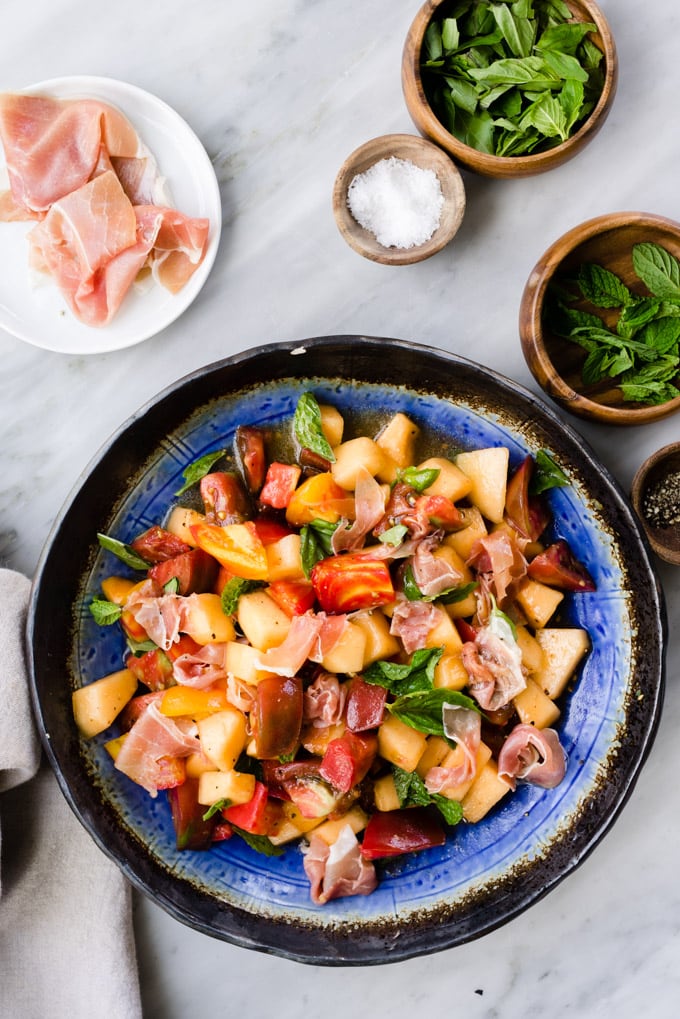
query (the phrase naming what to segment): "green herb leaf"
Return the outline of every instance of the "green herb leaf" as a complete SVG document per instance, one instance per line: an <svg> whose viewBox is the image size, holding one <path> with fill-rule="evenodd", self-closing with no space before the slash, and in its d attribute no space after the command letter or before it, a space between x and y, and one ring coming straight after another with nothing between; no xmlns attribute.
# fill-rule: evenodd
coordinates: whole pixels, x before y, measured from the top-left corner
<svg viewBox="0 0 680 1019"><path fill-rule="evenodd" d="M441 794L432 794L432 803L440 812L448 825L454 826L461 822L463 818L463 808L461 802L449 798Z"/></svg>
<svg viewBox="0 0 680 1019"><path fill-rule="evenodd" d="M638 276L645 284L653 295L669 301L680 302L680 264L674 256L658 244L646 242L633 245L632 256L634 269Z"/></svg>
<svg viewBox="0 0 680 1019"><path fill-rule="evenodd" d="M534 457L535 466L530 487L532 494L539 494L555 487L564 487L569 485L568 477L545 450L541 448Z"/></svg>
<svg viewBox="0 0 680 1019"><path fill-rule="evenodd" d="M319 405L313 394L309 392L304 392L298 401L294 415L293 426L294 433L298 441L303 448L307 448L332 463L335 459L332 449L323 432Z"/></svg>
<svg viewBox="0 0 680 1019"><path fill-rule="evenodd" d="M362 672L363 679L367 682L384 687L396 697L420 690L429 690L433 688L435 668L444 651L443 647L421 649L415 651L408 663L397 663L384 660L379 660L371 665Z"/></svg>
<svg viewBox="0 0 680 1019"><path fill-rule="evenodd" d="M184 482L180 489L174 494L177 496L181 495L186 491L201 480L203 477L209 473L216 462L226 454L226 450L222 449L205 454L194 461L184 470L183 475Z"/></svg>
<svg viewBox="0 0 680 1019"><path fill-rule="evenodd" d="M178 594L180 587L179 583L179 579L175 576L166 582L163 586L163 590L164 594Z"/></svg>
<svg viewBox="0 0 680 1019"><path fill-rule="evenodd" d="M235 834L239 835L248 846L262 855L270 857L277 857L282 855L285 851L283 847L274 845L268 837L263 835L255 835L240 828L232 825Z"/></svg>
<svg viewBox="0 0 680 1019"><path fill-rule="evenodd" d="M409 564L404 568L403 579L403 593L409 601L440 602L444 604L452 604L464 600L477 586L477 582L473 581L464 585L448 588L435 595L424 595L415 581L411 565Z"/></svg>
<svg viewBox="0 0 680 1019"><path fill-rule="evenodd" d="M89 606L90 611L96 623L101 626L106 626L114 624L119 620L122 613L122 608L114 603L107 600L94 597Z"/></svg>
<svg viewBox="0 0 680 1019"><path fill-rule="evenodd" d="M149 563L145 560L128 545L116 539L101 533L97 533L97 539L101 547L117 556L120 560L133 569L143 571L149 570Z"/></svg>
<svg viewBox="0 0 680 1019"><path fill-rule="evenodd" d="M399 546L409 532L407 526L402 524L398 524L379 534L379 542L393 546Z"/></svg>
<svg viewBox="0 0 680 1019"><path fill-rule="evenodd" d="M228 799L224 798L213 803L202 816L202 820L206 821L213 817L214 815L231 806L232 801Z"/></svg>
<svg viewBox="0 0 680 1019"><path fill-rule="evenodd" d="M237 610L240 597L245 594L264 586L261 581L248 580L236 577L233 577L228 580L223 589L221 595L221 607L226 616L231 616L235 614Z"/></svg>
<svg viewBox="0 0 680 1019"><path fill-rule="evenodd" d="M308 580L315 563L333 554L331 542L332 536L339 524L316 519L302 527L300 532L301 542L301 560L303 571Z"/></svg>
<svg viewBox="0 0 680 1019"><path fill-rule="evenodd" d="M600 265L587 263L580 266L578 277L578 285L584 297L597 307L604 308L611 308L625 306L633 302L633 295L618 276Z"/></svg>
<svg viewBox="0 0 680 1019"><path fill-rule="evenodd" d="M425 734L446 737L442 716L444 704L456 704L479 712L479 708L475 701L457 691L439 688L410 693L400 696L393 702L385 705L392 715L411 727Z"/></svg>
<svg viewBox="0 0 680 1019"><path fill-rule="evenodd" d="M411 486L416 492L421 493L431 486L436 480L440 473L440 468L425 468L421 469L414 467L397 470L397 480Z"/></svg>

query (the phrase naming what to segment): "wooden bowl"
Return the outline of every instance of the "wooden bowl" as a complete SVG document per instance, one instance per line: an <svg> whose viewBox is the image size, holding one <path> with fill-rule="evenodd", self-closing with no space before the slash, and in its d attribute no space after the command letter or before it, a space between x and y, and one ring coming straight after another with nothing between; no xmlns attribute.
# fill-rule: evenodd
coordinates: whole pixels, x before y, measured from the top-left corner
<svg viewBox="0 0 680 1019"><path fill-rule="evenodd" d="M658 526L654 520L650 518L647 503L650 492L670 475L680 475L680 442L674 442L660 449L645 460L638 470L632 482L631 499L635 510L641 521L651 545L656 554L665 561L675 565L680 565L680 522L665 526Z"/></svg>
<svg viewBox="0 0 680 1019"><path fill-rule="evenodd" d="M563 281L583 263L596 263L616 273L630 289L641 295L648 293L633 269L631 253L634 245L641 242L656 242L680 259L680 224L662 217L638 212L619 212L596 217L577 226L558 239L543 255L532 271L522 295L519 318L519 329L524 356L533 375L546 392L574 415L610 424L635 425L658 420L680 409L680 396L659 405L646 405L624 401L621 390L607 380L588 387L583 384L581 372L587 354L580 346L549 331L544 322L544 305L548 288ZM609 313L604 316L612 327L616 318Z"/></svg>
<svg viewBox="0 0 680 1019"><path fill-rule="evenodd" d="M391 134L370 140L351 153L338 171L333 191L333 209L337 225L346 242L361 255L376 262L389 265L403 265L416 263L431 256L446 246L458 231L464 214L466 201L462 178L450 157L435 145L422 138L407 134ZM366 171L377 162L393 156L410 162L423 169L433 170L438 177L444 200L439 226L426 242L410 248L387 247L378 242L373 233L359 225L348 207L348 190L355 176Z"/></svg>
<svg viewBox="0 0 680 1019"><path fill-rule="evenodd" d="M487 177L504 178L529 176L549 170L569 160L584 148L601 128L609 112L616 90L618 75L618 64L614 40L605 17L593 0L566 0L576 20L593 22L598 28L590 37L604 54L604 86L598 102L586 121L565 142L544 151L522 156L498 156L484 153L464 143L448 131L435 114L427 97L421 74L421 51L426 31L433 17L445 14L451 0L426 0L413 21L404 44L402 63L402 88L409 113L419 131L447 151L466 169Z"/></svg>

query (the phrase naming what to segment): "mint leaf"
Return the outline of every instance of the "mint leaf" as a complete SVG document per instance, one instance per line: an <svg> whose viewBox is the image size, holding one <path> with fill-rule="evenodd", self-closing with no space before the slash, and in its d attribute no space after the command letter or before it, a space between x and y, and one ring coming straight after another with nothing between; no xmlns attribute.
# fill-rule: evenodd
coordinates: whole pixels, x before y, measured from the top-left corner
<svg viewBox="0 0 680 1019"><path fill-rule="evenodd" d="M92 600L89 607L91 613L96 623L101 626L106 626L111 625L118 621L122 613L122 608L114 603L107 600L95 597Z"/></svg>
<svg viewBox="0 0 680 1019"><path fill-rule="evenodd" d="M442 713L445 704L456 704L479 712L479 708L475 701L457 691L439 688L400 695L394 702L385 705L392 715L411 727L426 734L445 737Z"/></svg>
<svg viewBox="0 0 680 1019"><path fill-rule="evenodd" d="M333 554L331 542L332 536L339 525L319 519L315 520L302 527L300 532L301 542L301 560L303 571L308 580L315 563Z"/></svg>
<svg viewBox="0 0 680 1019"><path fill-rule="evenodd" d="M180 489L174 494L177 496L181 495L186 491L201 480L203 477L209 473L216 462L226 454L226 450L222 449L206 454L194 461L184 470L183 475L184 482Z"/></svg>
<svg viewBox="0 0 680 1019"><path fill-rule="evenodd" d="M255 835L244 830L236 826L232 825L234 833L240 836L247 845L254 850L264 856L273 857L281 856L285 851L283 847L275 846L267 836L261 835Z"/></svg>
<svg viewBox="0 0 680 1019"><path fill-rule="evenodd" d="M179 579L175 576L166 582L163 586L163 594L178 594L180 588Z"/></svg>
<svg viewBox="0 0 680 1019"><path fill-rule="evenodd" d="M397 547L401 544L408 533L408 526L401 524L397 524L380 534L378 538L381 543Z"/></svg>
<svg viewBox="0 0 680 1019"><path fill-rule="evenodd" d="M222 798L212 804L202 816L202 820L206 821L210 819L215 815L231 805L232 801L226 798Z"/></svg>
<svg viewBox="0 0 680 1019"><path fill-rule="evenodd" d="M319 405L313 394L305 391L299 398L294 415L293 426L294 433L298 441L303 448L307 448L332 463L336 460L332 450L323 432Z"/></svg>
<svg viewBox="0 0 680 1019"><path fill-rule="evenodd" d="M643 242L633 246L632 254L633 264L636 273L653 295L669 301L680 302L680 264L674 256L659 245L651 242Z"/></svg>
<svg viewBox="0 0 680 1019"><path fill-rule="evenodd" d="M149 570L149 563L145 560L128 545L116 539L101 533L97 533L97 539L101 547L117 556L120 560L133 569L143 571Z"/></svg>
<svg viewBox="0 0 680 1019"><path fill-rule="evenodd" d="M633 295L618 276L602 266L595 264L586 263L580 266L577 279L579 287L584 297L597 307L602 308L611 308L625 306L633 302Z"/></svg>

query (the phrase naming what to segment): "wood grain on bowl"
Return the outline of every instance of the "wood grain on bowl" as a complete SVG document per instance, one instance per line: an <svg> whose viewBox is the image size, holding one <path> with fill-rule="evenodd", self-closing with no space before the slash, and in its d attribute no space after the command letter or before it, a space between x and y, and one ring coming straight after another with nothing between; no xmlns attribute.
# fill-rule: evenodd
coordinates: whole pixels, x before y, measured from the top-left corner
<svg viewBox="0 0 680 1019"><path fill-rule="evenodd" d="M421 70L421 54L426 30L433 19L445 16L451 8L451 0L426 0L413 20L405 41L402 57L402 88L409 114L421 134L429 138L449 153L461 166L480 175L497 178L524 177L544 172L563 164L580 152L595 136L603 126L613 103L618 83L618 60L615 42L606 18L594 0L566 0L576 21L595 23L597 30L589 36L604 55L604 84L599 100L585 121L567 140L552 148L526 155L502 156L482 152L466 144L449 132L436 115L427 96Z"/></svg>
<svg viewBox="0 0 680 1019"><path fill-rule="evenodd" d="M621 390L608 379L586 387L582 379L582 370L587 354L579 345L551 332L546 326L545 305L549 289L568 279L582 264L595 263L618 275L629 289L640 296L649 294L633 269L632 251L635 244L652 241L680 259L680 224L666 218L639 212L620 212L597 217L580 224L559 238L541 257L531 272L522 296L519 315L519 330L524 356L533 375L546 392L571 412L581 417L611 424L631 425L652 422L680 410L680 396L657 405L646 405L625 401ZM618 310L600 311L608 326L615 327Z"/></svg>

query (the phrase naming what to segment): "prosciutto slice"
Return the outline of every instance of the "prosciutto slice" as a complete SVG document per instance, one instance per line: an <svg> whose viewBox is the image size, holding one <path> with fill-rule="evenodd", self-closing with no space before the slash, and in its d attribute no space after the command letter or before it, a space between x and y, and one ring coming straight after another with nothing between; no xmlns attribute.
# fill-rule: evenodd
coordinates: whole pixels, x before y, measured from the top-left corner
<svg viewBox="0 0 680 1019"><path fill-rule="evenodd" d="M161 714L155 700L149 703L127 734L115 761L115 767L149 792L153 798L157 795L159 782L163 776L159 760L164 757L185 757L197 750L199 746L196 738L188 734L172 719Z"/></svg>
<svg viewBox="0 0 680 1019"><path fill-rule="evenodd" d="M363 545L365 537L378 523L384 517L385 507L385 499L383 491L379 484L367 469L362 467L358 473L355 491L355 519L350 527L346 527L348 522L344 518L334 532L331 541L332 550L336 554L343 551L355 551Z"/></svg>
<svg viewBox="0 0 680 1019"><path fill-rule="evenodd" d="M0 137L3 145L12 194L17 204L37 216L47 211L52 204L79 188L90 179L98 164L102 146L110 156L138 156L140 145L135 129L119 111L97 100L65 100L44 96L0 93Z"/></svg>
<svg viewBox="0 0 680 1019"><path fill-rule="evenodd" d="M263 670L287 677L295 676L307 659L318 662L333 648L342 635L347 625L346 615L328 616L324 612L316 613L310 611L293 617L287 636L282 643L260 655L259 666Z"/></svg>
<svg viewBox="0 0 680 1019"><path fill-rule="evenodd" d="M402 595L398 595L390 626L390 633L400 638L407 654L411 654L424 646L429 632L436 624L441 610L433 604L419 600L411 602Z"/></svg>
<svg viewBox="0 0 680 1019"><path fill-rule="evenodd" d="M517 779L546 788L553 788L561 782L566 772L566 755L555 730L549 728L539 729L532 725L518 724L511 732L505 741L498 756L498 768L499 776L504 778L515 788Z"/></svg>
<svg viewBox="0 0 680 1019"><path fill-rule="evenodd" d="M527 562L520 547L520 540L515 532L500 530L480 538L473 544L467 564L472 567L480 574L487 575L487 584L500 606L511 587L527 573Z"/></svg>
<svg viewBox="0 0 680 1019"><path fill-rule="evenodd" d="M303 707L303 721L311 721L314 728L326 728L339 722L343 715L346 697L346 690L334 674L322 671L304 692Z"/></svg>
<svg viewBox="0 0 680 1019"><path fill-rule="evenodd" d="M464 643L461 653L463 664L470 678L469 691L483 710L494 711L505 706L527 686L521 662L521 652L516 642L502 639L489 625L479 629L475 640Z"/></svg>
<svg viewBox="0 0 680 1019"><path fill-rule="evenodd" d="M445 591L458 585L463 578L463 574L446 560L435 556L434 551L441 543L443 532L436 532L419 541L415 552L411 560L411 568L415 582L423 596L430 598L436 597Z"/></svg>
<svg viewBox="0 0 680 1019"><path fill-rule="evenodd" d="M310 882L310 893L313 902L321 906L334 898L357 895L369 895L377 886L377 878L374 864L362 857L358 841L348 823L342 829L336 841L330 847L320 836L312 834L309 847L304 856L303 865Z"/></svg>
<svg viewBox="0 0 680 1019"><path fill-rule="evenodd" d="M214 643L203 646L199 652L182 654L173 662L173 676L178 684L204 690L218 680L226 678L225 663L225 645L220 643Z"/></svg>
<svg viewBox="0 0 680 1019"><path fill-rule="evenodd" d="M137 623L144 629L151 640L166 652L173 644L178 641L184 616L186 598L173 594L161 594L159 586L151 579L143 583L138 590L132 592L126 603L126 610L130 612Z"/></svg>
<svg viewBox="0 0 680 1019"><path fill-rule="evenodd" d="M477 754L481 740L481 714L470 708L454 704L445 704L442 712L445 735L463 749L463 759L461 764L453 768L437 766L428 770L424 779L427 790L430 794L440 793L447 789L472 780L475 776L477 768Z"/></svg>

